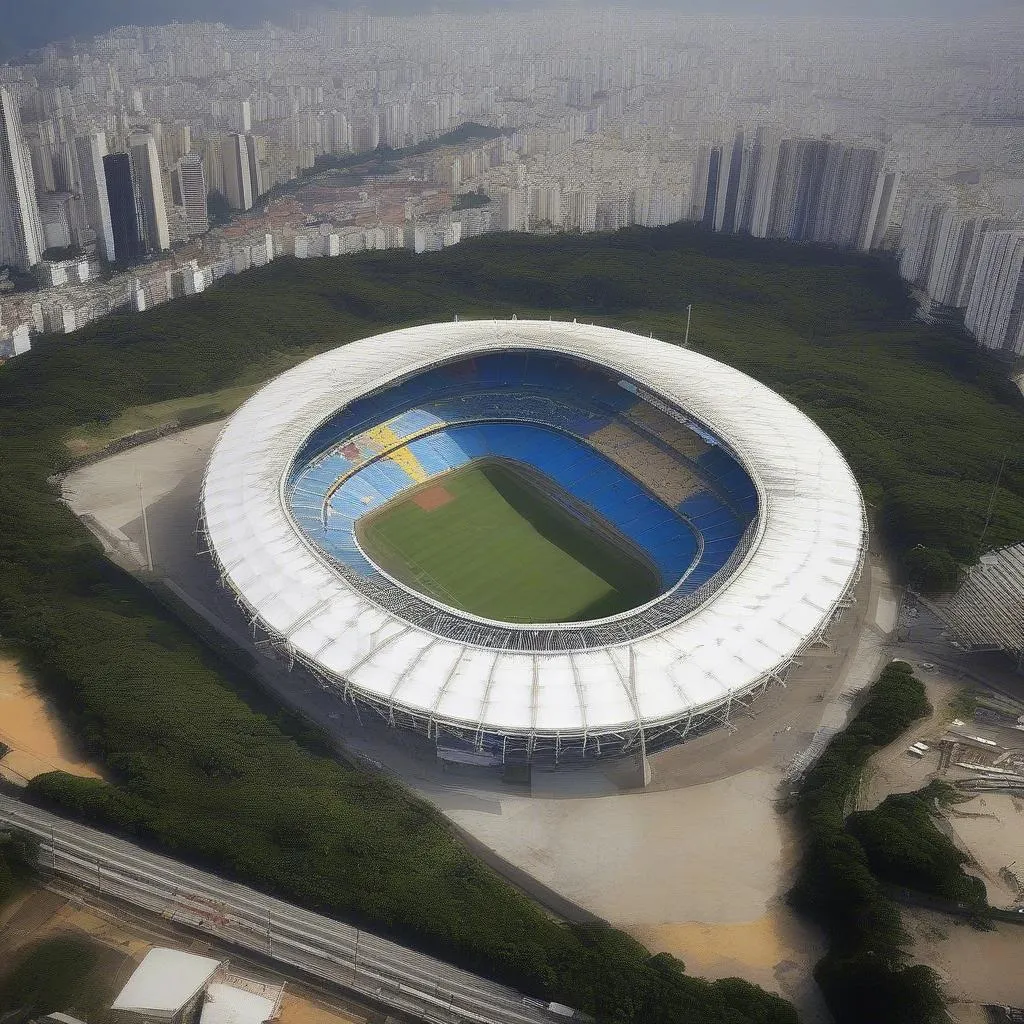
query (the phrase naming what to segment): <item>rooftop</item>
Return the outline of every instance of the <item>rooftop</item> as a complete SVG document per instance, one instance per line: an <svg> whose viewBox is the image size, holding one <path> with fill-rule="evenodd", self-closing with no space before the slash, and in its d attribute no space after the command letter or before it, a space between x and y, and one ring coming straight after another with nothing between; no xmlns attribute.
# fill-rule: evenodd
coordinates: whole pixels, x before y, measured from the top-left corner
<svg viewBox="0 0 1024 1024"><path fill-rule="evenodd" d="M190 1001L207 983L221 965L219 960L172 949L159 947L150 950L111 1006L115 1010L173 1014Z"/></svg>

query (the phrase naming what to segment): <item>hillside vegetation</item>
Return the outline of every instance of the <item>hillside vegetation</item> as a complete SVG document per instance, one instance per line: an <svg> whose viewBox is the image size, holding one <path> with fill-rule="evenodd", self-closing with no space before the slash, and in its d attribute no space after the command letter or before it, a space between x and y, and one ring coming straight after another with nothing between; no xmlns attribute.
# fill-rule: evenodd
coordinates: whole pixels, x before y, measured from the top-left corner
<svg viewBox="0 0 1024 1024"><path fill-rule="evenodd" d="M85 424L100 428L135 408L240 385L309 353L388 328L455 316L576 315L680 341L688 302L696 303L692 342L775 385L814 416L848 454L900 551L916 549L917 569L939 586L953 561L973 558L1000 456L1011 451L986 543L1024 538L1021 409L997 367L953 337L912 325L903 287L874 259L714 236L679 228L584 238L490 237L429 257L390 252L302 263L290 259L227 281L209 293L143 314L109 318L67 338L42 339L31 353L0 368L0 633L18 644L93 756L102 761L116 785L53 773L32 784L35 798L204 866L368 927L540 995L576 1005L604 1022L791 1022L796 1016L786 1003L740 981L702 982L615 930L557 925L466 853L438 814L397 787L335 762L308 732L283 715L265 716L246 703L244 682L135 584L104 560L85 530L59 501L50 477L68 465L66 439Z"/></svg>
<svg viewBox="0 0 1024 1024"><path fill-rule="evenodd" d="M938 781L915 793L891 794L875 809L846 816L869 758L930 712L924 686L906 662L891 662L868 691L866 702L847 727L831 741L819 761L803 776L797 794L796 814L804 835L804 853L790 901L822 927L828 939L828 954L816 965L815 975L837 1024L940 1024L948 1019L938 975L925 965L911 964L899 909L885 887L898 886L973 909L980 921L988 910L984 883L962 870L968 859L934 823L932 802L952 799L952 790Z"/></svg>
<svg viewBox="0 0 1024 1024"><path fill-rule="evenodd" d="M795 245L707 234L683 224L669 229L628 231L609 236L490 236L429 256L387 251L334 260L279 260L266 268L231 279L201 297L172 303L147 314L118 316L92 325L70 338L39 342L31 358L15 360L0 380L5 409L23 430L103 424L131 407L200 394L252 379L261 362L275 373L293 359L381 329L456 316L576 316L681 342L689 303L695 304L691 346L754 375L798 404L830 434L850 461L895 550L905 554L914 573L935 590L952 583L954 565L974 562L1001 459L1007 457L984 548L1024 539L1024 401L999 364L948 329L929 328L912 319L912 307L894 270L876 258Z"/></svg>

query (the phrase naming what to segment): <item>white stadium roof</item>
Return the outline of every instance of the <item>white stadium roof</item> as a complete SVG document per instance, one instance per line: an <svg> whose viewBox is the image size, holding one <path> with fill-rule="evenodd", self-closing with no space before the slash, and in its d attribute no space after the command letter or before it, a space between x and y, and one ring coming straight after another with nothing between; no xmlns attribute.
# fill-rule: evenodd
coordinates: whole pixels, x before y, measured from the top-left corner
<svg viewBox="0 0 1024 1024"><path fill-rule="evenodd" d="M810 419L771 390L735 369L686 349L613 329L564 322L488 320L426 325L367 338L313 358L268 383L235 414L222 433L207 468L202 500L206 534L224 581L268 633L351 697L428 723L484 734L542 736L599 736L660 727L713 713L775 678L807 644L821 635L859 577L867 527L859 487L838 449ZM679 408L729 444L758 489L759 512L744 559L718 588L690 613L622 642L576 650L498 649L444 636L401 614L401 603L377 599L345 577L295 526L285 505L284 484L293 458L313 429L360 395L432 365L489 350L543 350L582 358L622 375Z"/></svg>

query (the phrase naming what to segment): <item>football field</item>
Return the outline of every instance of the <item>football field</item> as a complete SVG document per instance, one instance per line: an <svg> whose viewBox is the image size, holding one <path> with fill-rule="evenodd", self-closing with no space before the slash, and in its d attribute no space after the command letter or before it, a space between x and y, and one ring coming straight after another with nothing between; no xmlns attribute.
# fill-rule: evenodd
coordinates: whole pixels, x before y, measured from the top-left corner
<svg viewBox="0 0 1024 1024"><path fill-rule="evenodd" d="M501 460L486 460L458 469L403 495L356 523L357 536L367 555L396 579L436 600L482 617L516 623L581 621L616 614L653 599L661 589L658 576L610 526L592 529L542 491L535 480ZM545 480L545 489L553 490L555 485Z"/></svg>

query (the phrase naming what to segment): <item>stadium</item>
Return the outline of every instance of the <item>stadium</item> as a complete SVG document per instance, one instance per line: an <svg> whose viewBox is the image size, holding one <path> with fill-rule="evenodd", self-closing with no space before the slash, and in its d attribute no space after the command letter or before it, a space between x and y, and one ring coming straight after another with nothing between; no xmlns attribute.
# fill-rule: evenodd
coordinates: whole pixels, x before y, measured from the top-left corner
<svg viewBox="0 0 1024 1024"><path fill-rule="evenodd" d="M792 663L851 602L866 548L866 519L858 484L838 450L814 423L778 395L739 371L683 348L613 329L574 323L511 320L438 323L367 338L313 358L262 387L230 420L215 446L202 483L201 523L215 567L254 627L338 695L432 739L443 758L480 764L571 763L650 752L706 732L783 678Z"/></svg>

